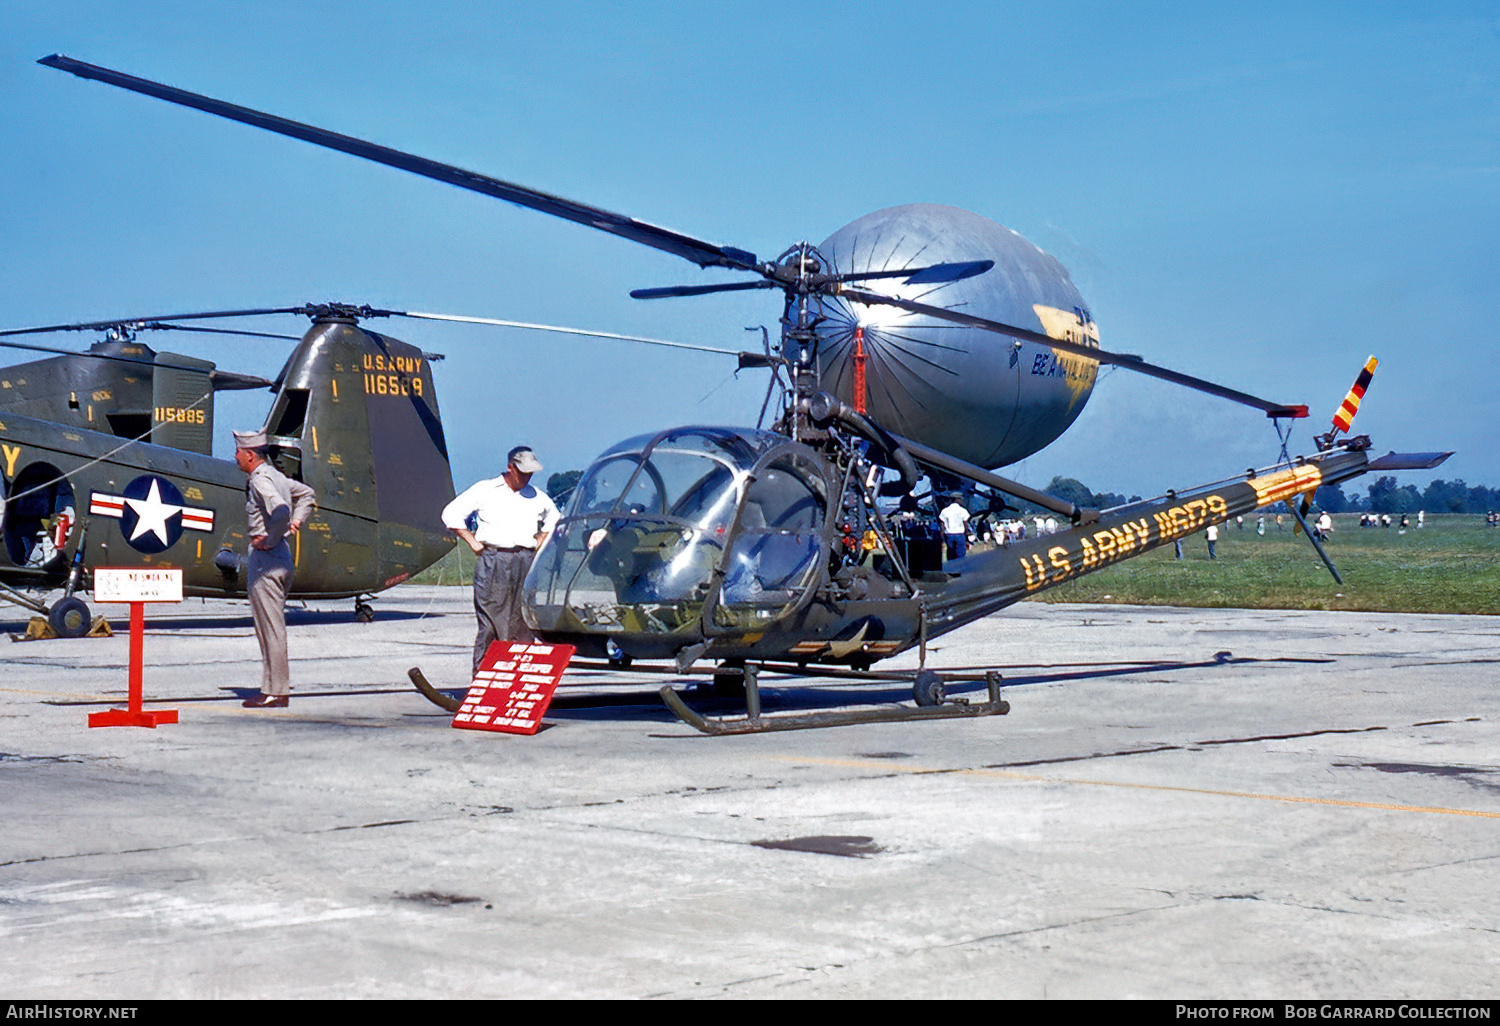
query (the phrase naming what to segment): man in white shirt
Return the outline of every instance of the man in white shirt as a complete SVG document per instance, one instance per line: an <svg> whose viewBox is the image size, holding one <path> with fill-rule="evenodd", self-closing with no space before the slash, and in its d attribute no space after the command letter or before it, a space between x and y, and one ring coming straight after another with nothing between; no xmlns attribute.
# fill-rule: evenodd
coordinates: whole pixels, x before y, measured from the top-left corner
<svg viewBox="0 0 1500 1026"><path fill-rule="evenodd" d="M441 518L445 526L468 545L477 557L473 582L478 629L473 652L473 667L476 673L492 641L535 641L535 636L522 616L524 582L537 548L558 523L559 512L547 494L529 483L532 476L543 469L530 447L519 446L509 451L506 471L501 477L480 481L457 496L443 510ZM471 515L475 518L472 530L467 522Z"/></svg>
<svg viewBox="0 0 1500 1026"><path fill-rule="evenodd" d="M970 515L966 508L960 503L958 497L954 497L953 501L938 513L941 522L947 545L949 559L962 559L966 555L967 527Z"/></svg>

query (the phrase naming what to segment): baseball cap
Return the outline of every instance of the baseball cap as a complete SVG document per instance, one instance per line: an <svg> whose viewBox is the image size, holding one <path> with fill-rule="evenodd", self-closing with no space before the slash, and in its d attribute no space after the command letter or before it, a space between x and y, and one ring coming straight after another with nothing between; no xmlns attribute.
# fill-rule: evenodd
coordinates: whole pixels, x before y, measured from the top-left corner
<svg viewBox="0 0 1500 1026"><path fill-rule="evenodd" d="M528 447L522 446L511 450L508 456L508 464L513 464L520 473L534 474L541 471L543 467L536 457L532 449Z"/></svg>

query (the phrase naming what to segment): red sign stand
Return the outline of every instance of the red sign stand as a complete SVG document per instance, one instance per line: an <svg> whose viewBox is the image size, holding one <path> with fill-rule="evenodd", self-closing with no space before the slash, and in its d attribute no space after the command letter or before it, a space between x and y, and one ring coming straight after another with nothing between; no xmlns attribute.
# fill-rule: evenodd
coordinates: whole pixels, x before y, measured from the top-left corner
<svg viewBox="0 0 1500 1026"><path fill-rule="evenodd" d="M453 728L532 735L536 733L559 681L575 651L575 646L503 641L494 641L490 646L473 680L471 688L451 724Z"/></svg>
<svg viewBox="0 0 1500 1026"><path fill-rule="evenodd" d="M146 602L182 602L182 570L175 568L114 568L98 567L94 573L95 601L128 603L130 607L130 626L128 686L128 709L117 708L88 714L88 727L131 726L155 728L159 724L178 723L177 710L144 710L142 706L144 608Z"/></svg>
<svg viewBox="0 0 1500 1026"><path fill-rule="evenodd" d="M178 710L143 710L142 705L144 602L130 602L130 628L128 686L128 709L116 708L88 714L88 727L133 726L154 728L159 724L178 723Z"/></svg>

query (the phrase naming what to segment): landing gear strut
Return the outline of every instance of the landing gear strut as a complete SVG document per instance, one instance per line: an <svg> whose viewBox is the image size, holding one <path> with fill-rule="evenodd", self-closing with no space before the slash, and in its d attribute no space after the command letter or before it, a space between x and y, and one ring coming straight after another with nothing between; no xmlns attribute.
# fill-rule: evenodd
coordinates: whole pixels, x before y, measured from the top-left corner
<svg viewBox="0 0 1500 1026"><path fill-rule="evenodd" d="M45 617L48 625L56 636L64 638L79 638L87 635L93 625L89 606L83 600L67 594L49 607L36 599L6 587L0 585L0 601L5 601L29 610L41 617Z"/></svg>

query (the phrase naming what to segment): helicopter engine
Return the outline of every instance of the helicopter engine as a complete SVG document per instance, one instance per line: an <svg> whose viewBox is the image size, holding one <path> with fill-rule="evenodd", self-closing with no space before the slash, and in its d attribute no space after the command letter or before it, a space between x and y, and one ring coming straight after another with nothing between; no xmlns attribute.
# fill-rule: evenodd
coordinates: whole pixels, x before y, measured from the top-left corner
<svg viewBox="0 0 1500 1026"><path fill-rule="evenodd" d="M857 304L835 297L821 299L823 321L817 325L821 386L891 431L988 469L1025 459L1060 436L1082 411L1096 381L1098 362L975 327L949 323L898 308ZM994 260L993 270L958 280L914 284L890 277L869 281L868 290L999 321L1093 348L1099 345L1097 327L1063 265L1015 232L977 214L944 205L916 204L884 209L857 219L832 235L817 248L836 274L857 274L950 261ZM865 396L857 396L855 329L863 328Z"/></svg>

